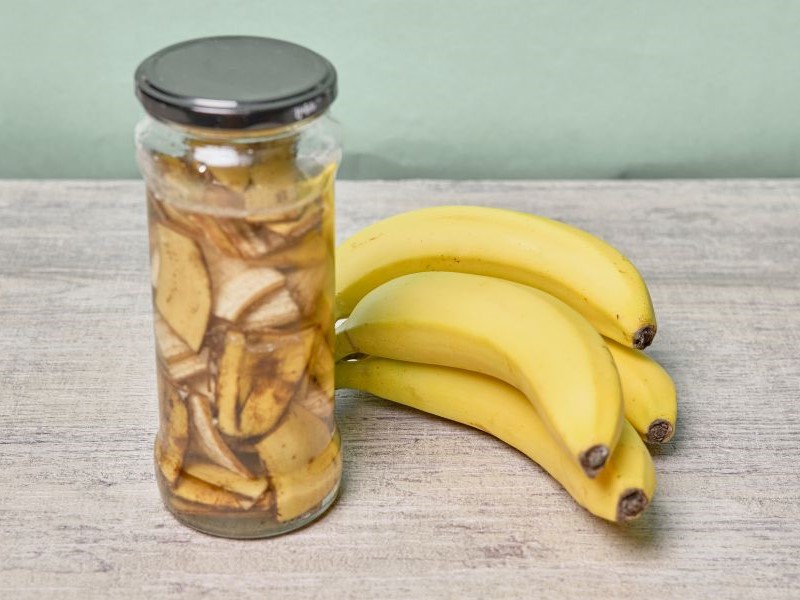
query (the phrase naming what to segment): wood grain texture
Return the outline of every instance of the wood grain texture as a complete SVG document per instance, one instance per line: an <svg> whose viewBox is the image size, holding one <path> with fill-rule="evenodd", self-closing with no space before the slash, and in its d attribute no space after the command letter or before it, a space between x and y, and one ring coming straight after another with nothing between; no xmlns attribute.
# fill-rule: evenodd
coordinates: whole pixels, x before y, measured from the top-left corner
<svg viewBox="0 0 800 600"><path fill-rule="evenodd" d="M383 216L425 205L453 202L511 207L562 219L606 238L630 257L648 280L661 325L651 352L675 377L681 401L676 440L655 455L660 487L646 517L625 528L607 524L581 510L545 473L517 452L481 433L353 392L339 393L337 412L345 446L345 481L340 500L323 520L296 533L272 540L244 542L216 539L180 526L162 507L154 480L151 450L157 423L143 185L137 182L0 182L0 598L383 598L796 598L800 587L800 269L800 183L793 181L647 182L345 182L338 185L338 222L340 238Z"/></svg>

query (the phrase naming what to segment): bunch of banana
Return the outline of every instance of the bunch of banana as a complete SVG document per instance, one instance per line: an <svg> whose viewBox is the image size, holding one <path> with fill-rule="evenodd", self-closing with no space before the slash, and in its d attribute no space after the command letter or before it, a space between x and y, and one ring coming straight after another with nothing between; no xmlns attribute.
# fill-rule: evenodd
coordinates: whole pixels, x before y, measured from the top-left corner
<svg viewBox="0 0 800 600"><path fill-rule="evenodd" d="M527 214L485 207L443 206L404 213L369 226L339 246L336 258L336 318L345 320L336 328L336 386L358 389L484 430L526 454L559 481L578 503L602 518L623 522L639 516L650 502L655 488L654 465L642 440L662 444L673 436L677 409L674 383L662 367L639 350L651 344L657 328L648 288L635 267L613 247L588 233L562 223Z"/></svg>

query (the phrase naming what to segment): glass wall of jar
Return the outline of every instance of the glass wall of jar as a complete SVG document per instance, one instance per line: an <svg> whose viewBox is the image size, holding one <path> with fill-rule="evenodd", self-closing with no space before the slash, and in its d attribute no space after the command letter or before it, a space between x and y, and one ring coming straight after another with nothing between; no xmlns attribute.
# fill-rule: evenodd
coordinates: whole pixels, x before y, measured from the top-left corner
<svg viewBox="0 0 800 600"><path fill-rule="evenodd" d="M262 38L230 37L196 40L162 50L145 61L137 72L137 92L148 113L136 129L137 159L146 182L160 416L160 426L155 445L156 478L167 508L180 520L204 532L231 537L263 537L294 529L316 518L334 501L342 474L340 442L334 417L333 328L334 177L341 155L335 127L326 110L335 95L335 70L321 57L299 46Z"/></svg>

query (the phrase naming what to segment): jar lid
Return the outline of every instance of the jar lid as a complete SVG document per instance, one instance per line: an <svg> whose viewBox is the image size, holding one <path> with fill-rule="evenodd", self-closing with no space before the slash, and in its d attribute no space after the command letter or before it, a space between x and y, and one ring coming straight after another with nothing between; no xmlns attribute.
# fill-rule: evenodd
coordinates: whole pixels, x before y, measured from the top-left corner
<svg viewBox="0 0 800 600"><path fill-rule="evenodd" d="M246 36L218 36L191 40L167 47L150 56L140 64L135 73L136 94L147 112L155 118L189 126L228 129L254 129L288 125L323 113L336 97L336 71L332 64L322 56L302 46L276 39Z"/></svg>

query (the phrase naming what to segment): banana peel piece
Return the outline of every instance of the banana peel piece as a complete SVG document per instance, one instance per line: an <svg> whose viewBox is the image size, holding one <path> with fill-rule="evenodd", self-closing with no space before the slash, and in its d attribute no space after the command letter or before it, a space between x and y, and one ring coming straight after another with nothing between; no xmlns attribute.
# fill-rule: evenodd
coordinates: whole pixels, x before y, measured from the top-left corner
<svg viewBox="0 0 800 600"><path fill-rule="evenodd" d="M274 489L277 521L282 522L288 522L315 508L334 490L340 479L342 470L341 454L339 440L335 437L324 450L301 467L291 472L273 476L272 481Z"/></svg>
<svg viewBox="0 0 800 600"><path fill-rule="evenodd" d="M328 242L323 235L316 233L311 233L297 242L275 252L271 253L258 261L259 265L290 269L300 269L321 264L328 259L332 253Z"/></svg>
<svg viewBox="0 0 800 600"><path fill-rule="evenodd" d="M296 333L280 334L261 334L258 339L257 357L252 364L252 386L239 415L239 434L244 437L262 435L272 429L282 417L292 399L298 391L299 385L306 373L314 339L313 329L307 329Z"/></svg>
<svg viewBox="0 0 800 600"><path fill-rule="evenodd" d="M163 225L157 224L158 250L160 258L158 281L155 296L155 304L160 314L176 334L181 337L195 353L200 349L206 330L210 314L211 304L210 282L202 254L193 240Z"/></svg>
<svg viewBox="0 0 800 600"><path fill-rule="evenodd" d="M287 156L282 160L269 153L273 156L265 156L263 160L253 165L250 170L251 186L244 192L245 206L248 213L255 213L251 218L256 221L259 216L283 212L292 209L297 201L297 179L298 174L291 156Z"/></svg>
<svg viewBox="0 0 800 600"><path fill-rule="evenodd" d="M286 239L282 236L268 228L260 229L256 231L252 225L244 220L226 220L220 219L218 223L221 229L242 257L249 259L258 259L286 244Z"/></svg>
<svg viewBox="0 0 800 600"><path fill-rule="evenodd" d="M246 340L243 334L234 330L229 330L225 336L223 353L219 361L219 369L216 388L217 392L218 426L221 432L230 436L239 436L240 432L237 422L237 412L239 401L239 387L240 367L245 351Z"/></svg>
<svg viewBox="0 0 800 600"><path fill-rule="evenodd" d="M250 184L250 166L207 166L208 170L216 181L233 190L239 192L243 192Z"/></svg>
<svg viewBox="0 0 800 600"><path fill-rule="evenodd" d="M217 465L244 478L251 478L252 474L239 460L224 441L215 427L209 403L203 396L192 394L187 401L191 423L191 434L199 447L207 458ZM202 477L200 479L209 480Z"/></svg>
<svg viewBox="0 0 800 600"><path fill-rule="evenodd" d="M151 284L153 288L157 287L160 268L160 256L156 247L154 247L151 252L150 270L151 276Z"/></svg>
<svg viewBox="0 0 800 600"><path fill-rule="evenodd" d="M155 459L160 471L164 478L170 485L174 485L180 474L189 440L189 425L187 408L183 401L175 391L167 391L162 413L162 425L157 437L155 447Z"/></svg>
<svg viewBox="0 0 800 600"><path fill-rule="evenodd" d="M293 298L286 288L283 287L271 293L245 314L241 319L242 328L246 331L285 326L300 319L301 313Z"/></svg>
<svg viewBox="0 0 800 600"><path fill-rule="evenodd" d="M318 264L307 268L299 269L287 273L286 278L286 285L299 308L304 316L312 314L316 307L316 301L324 290L326 281L327 271L325 264Z"/></svg>
<svg viewBox="0 0 800 600"><path fill-rule="evenodd" d="M196 354L193 353L186 357L166 364L166 369L168 377L174 382L178 383L197 378L207 373L208 371L209 352L207 348L203 348L200 353Z"/></svg>
<svg viewBox="0 0 800 600"><path fill-rule="evenodd" d="M154 332L158 351L161 358L168 364L177 362L195 355L195 353L181 337L177 335L160 315L157 312L154 316Z"/></svg>
<svg viewBox="0 0 800 600"><path fill-rule="evenodd" d="M255 444L258 453L271 477L290 474L305 467L331 443L332 435L325 423L304 407L293 403L280 423L271 433Z"/></svg>
<svg viewBox="0 0 800 600"><path fill-rule="evenodd" d="M323 210L320 204L315 203L305 209L298 219L292 221L271 223L267 226L271 231L287 239L296 239L301 237L312 231L319 230L322 222Z"/></svg>
<svg viewBox="0 0 800 600"><path fill-rule="evenodd" d="M197 479L226 490L257 501L268 488L268 481L266 477L245 477L236 474L218 465L194 461L188 461L184 467L184 472Z"/></svg>
<svg viewBox="0 0 800 600"><path fill-rule="evenodd" d="M209 215L196 213L191 215L190 219L196 231L204 237L206 243L211 246L214 250L230 257L241 258L237 248L221 228L219 220Z"/></svg>
<svg viewBox="0 0 800 600"><path fill-rule="evenodd" d="M243 497L211 484L190 475L182 474L172 491L175 496L184 500L211 507L233 509L248 509L255 503L252 499Z"/></svg>
<svg viewBox="0 0 800 600"><path fill-rule="evenodd" d="M256 267L247 269L221 282L215 290L214 307L215 316L232 322L236 321L243 312L261 298L284 285L285 279L283 275L275 269L267 267Z"/></svg>
<svg viewBox="0 0 800 600"><path fill-rule="evenodd" d="M305 394L299 395L296 401L304 408L313 414L328 426L329 430L333 430L334 418L334 400L333 393L327 393L318 383L311 381L308 385Z"/></svg>
<svg viewBox="0 0 800 600"><path fill-rule="evenodd" d="M325 337L320 330L317 335L317 340L314 354L311 361L310 371L312 376L316 381L321 389L331 397L333 397L335 385L335 370L333 353L327 342L326 335Z"/></svg>

